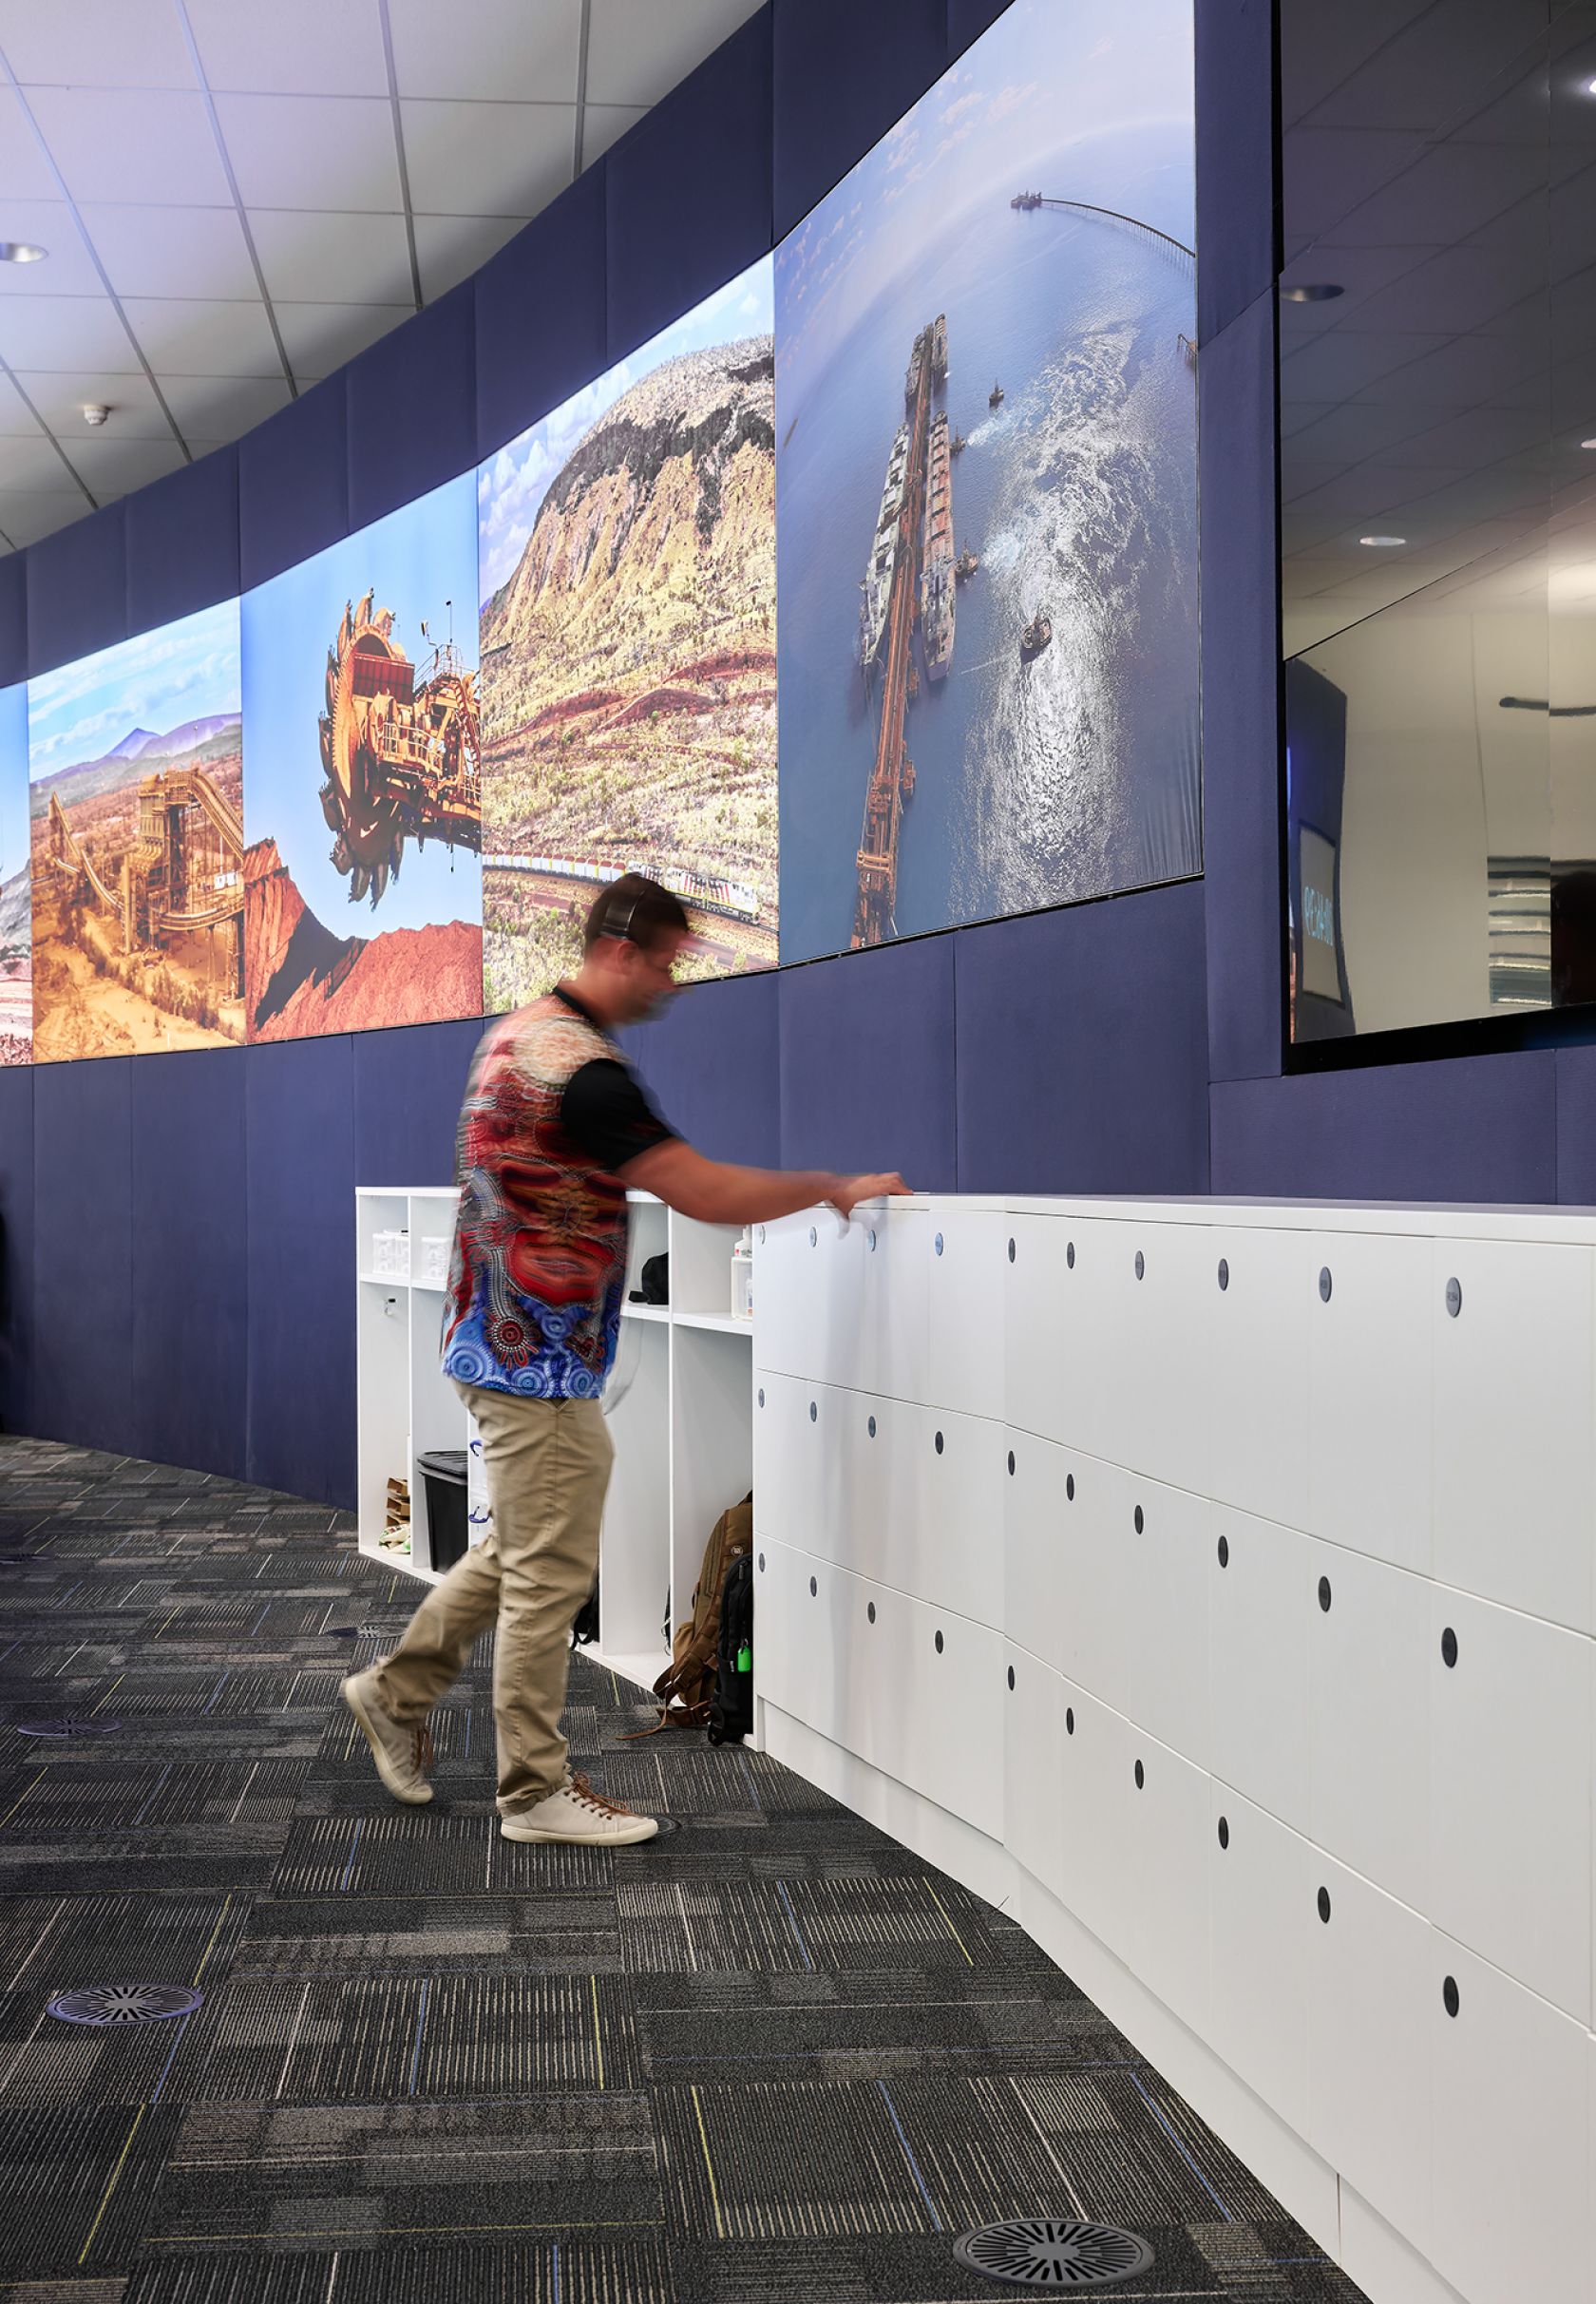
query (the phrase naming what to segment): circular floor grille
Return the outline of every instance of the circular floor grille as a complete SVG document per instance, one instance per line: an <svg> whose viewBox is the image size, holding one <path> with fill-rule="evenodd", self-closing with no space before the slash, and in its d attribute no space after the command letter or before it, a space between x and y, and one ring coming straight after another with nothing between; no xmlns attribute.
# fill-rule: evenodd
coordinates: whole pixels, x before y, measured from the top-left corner
<svg viewBox="0 0 1596 2304"><path fill-rule="evenodd" d="M29 1721L17 1723L16 1732L28 1738L64 1739L85 1737L107 1737L121 1732L123 1723L119 1721L84 1716L66 1716L58 1718Z"/></svg>
<svg viewBox="0 0 1596 2304"><path fill-rule="evenodd" d="M56 1994L48 2004L49 2013L63 2021L87 2026L121 2026L148 2023L187 2015L201 2006L203 1994L192 1986L139 1985L90 1987Z"/></svg>
<svg viewBox="0 0 1596 2304"><path fill-rule="evenodd" d="M967 2268L1002 2282L1058 2291L1115 2284L1150 2268L1154 2255L1148 2243L1129 2231L1095 2223L1037 2218L1013 2219L967 2233L955 2243L955 2257Z"/></svg>

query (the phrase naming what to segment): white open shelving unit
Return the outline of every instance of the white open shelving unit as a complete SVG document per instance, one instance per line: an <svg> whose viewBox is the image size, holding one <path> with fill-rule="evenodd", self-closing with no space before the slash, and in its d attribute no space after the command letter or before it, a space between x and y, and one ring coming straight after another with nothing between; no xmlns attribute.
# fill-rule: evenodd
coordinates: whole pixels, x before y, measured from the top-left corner
<svg viewBox="0 0 1596 2304"><path fill-rule="evenodd" d="M584 1653L629 1680L650 1686L671 1659L667 1627L687 1613L708 1534L719 1514L752 1488L752 1321L732 1316L732 1255L739 1228L694 1223L646 1194L633 1193L626 1288L637 1288L644 1261L669 1253L671 1305L624 1304L619 1348L605 1402L617 1453L600 1541L600 1641ZM457 1193L450 1190L363 1190L357 1193L359 1544L363 1552L419 1580L434 1582L419 1456L433 1449L470 1447L470 1419L438 1364L444 1285L373 1274L374 1243L380 1231L408 1230L412 1273L420 1273L422 1238L452 1232ZM381 1549L389 1477L406 1477L410 1486L412 1550L408 1558Z"/></svg>

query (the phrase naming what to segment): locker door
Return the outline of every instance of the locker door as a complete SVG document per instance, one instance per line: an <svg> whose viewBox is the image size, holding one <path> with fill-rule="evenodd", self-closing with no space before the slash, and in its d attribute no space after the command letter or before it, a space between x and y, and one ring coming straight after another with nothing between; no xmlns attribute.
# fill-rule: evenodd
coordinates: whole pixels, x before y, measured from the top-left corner
<svg viewBox="0 0 1596 2304"><path fill-rule="evenodd" d="M1315 1853L1305 1840L1217 1780L1211 1785L1211 1826L1207 1842L1211 1940L1211 1996L1208 2038L1218 2053L1272 2109L1301 2134L1306 2127L1308 2083L1308 1985L1313 1929L1317 1927Z"/></svg>
<svg viewBox="0 0 1596 2304"><path fill-rule="evenodd" d="M1131 1727L1130 1765L1122 1765L1112 1805L1126 1855L1126 1958L1133 1972L1201 2038L1208 2032L1210 1955L1207 1839L1210 1822L1210 1779L1155 1739Z"/></svg>
<svg viewBox="0 0 1596 2304"><path fill-rule="evenodd" d="M886 1206L863 1211L850 1229L859 1273L857 1304L851 1297L838 1316L848 1323L852 1373L848 1380L858 1389L921 1404L926 1400L929 1372L929 1260L934 1228L928 1210Z"/></svg>
<svg viewBox="0 0 1596 2304"><path fill-rule="evenodd" d="M1430 2046L1430 2002L1433 1981L1432 1931L1421 1916L1320 1854L1315 1860L1317 1918L1310 1930L1308 1990L1308 2114L1305 2140L1387 2220L1424 2255L1432 2252Z"/></svg>
<svg viewBox="0 0 1596 2304"><path fill-rule="evenodd" d="M1212 1463L1212 1343L1219 1304L1211 1272L1208 1228L1200 1223L1151 1225L1133 1221L1117 1225L1108 1294L1116 1337L1123 1345L1115 1354L1117 1380L1110 1419L1114 1445L1107 1451L1123 1464L1151 1478L1203 1496L1210 1493Z"/></svg>
<svg viewBox="0 0 1596 2304"><path fill-rule="evenodd" d="M1311 1839L1416 1911L1428 1911L1430 1587L1425 1580L1316 1542L1309 1547L1310 1582L1299 1604L1309 1624L1310 1783Z"/></svg>
<svg viewBox="0 0 1596 2304"><path fill-rule="evenodd" d="M888 1491L883 1526L883 1580L994 1628L1002 1628L1003 1592L1001 1546L1005 1508L1005 1456L1002 1429L981 1419L939 1410L871 1401L878 1424L878 1450L885 1435Z"/></svg>
<svg viewBox="0 0 1596 2304"><path fill-rule="evenodd" d="M1591 2019L1592 1751L1596 1648L1589 1640L1493 1605L1432 1587L1427 1667L1431 1747L1429 1914L1435 1925L1584 2025Z"/></svg>
<svg viewBox="0 0 1596 2304"><path fill-rule="evenodd" d="M1004 1266L1004 1361L1008 1420L1021 1429L1055 1441L1102 1454L1101 1381L1097 1358L1104 1342L1092 1337L1089 1274L1107 1270L1107 1253L1098 1265L1099 1235L1113 1228L1101 1223L1084 1224L1073 1217L1024 1215L1007 1219L1015 1255Z"/></svg>
<svg viewBox="0 0 1596 2304"><path fill-rule="evenodd" d="M1065 1697L1063 1680L1024 1648L1005 1643L1003 1842L1010 1855L1060 1899L1064 1899L1066 1844L1074 1840L1066 1800L1063 1747Z"/></svg>
<svg viewBox="0 0 1596 2304"><path fill-rule="evenodd" d="M1429 2253L1442 2275L1471 2296L1588 2298L1596 2289L1596 2236L1592 2207L1592 2042L1588 2032L1488 1965L1432 1931L1425 2009L1432 2075L1431 2175L1435 2212Z"/></svg>
<svg viewBox="0 0 1596 2304"><path fill-rule="evenodd" d="M1309 1659L1314 1622L1310 1541L1292 1530L1216 1505L1206 1554L1211 1703L1211 1765L1216 1776L1302 1833L1309 1823Z"/></svg>
<svg viewBox="0 0 1596 2304"><path fill-rule="evenodd" d="M926 1400L931 1406L997 1420L1004 1416L1004 1279L1010 1222L1000 1209L971 1209L957 1201L932 1202L932 1252L928 1271L928 1367Z"/></svg>
<svg viewBox="0 0 1596 2304"><path fill-rule="evenodd" d="M1437 1240L1434 1243L1428 1304L1434 1352L1434 1573L1444 1584L1582 1631L1596 1629L1596 1370L1593 1366L1593 1263L1591 1251L1563 1245Z"/></svg>
<svg viewBox="0 0 1596 2304"><path fill-rule="evenodd" d="M1302 1529L1307 1523L1309 1453L1307 1380L1312 1315L1320 1306L1312 1240L1303 1232L1279 1229L1217 1227L1208 1235L1208 1266L1203 1284L1212 1291L1213 1316L1210 1325L1213 1496L1226 1504L1289 1527Z"/></svg>
<svg viewBox="0 0 1596 2304"><path fill-rule="evenodd" d="M1115 1586L1122 1613L1118 1641L1127 1715L1196 1767L1206 1770L1210 1744L1208 1647L1210 1508L1206 1498L1156 1483L1132 1479L1119 1493Z"/></svg>
<svg viewBox="0 0 1596 2304"><path fill-rule="evenodd" d="M1080 1626L1071 1611L1066 1549L1073 1538L1080 1462L1071 1453L1014 1426L1002 1432L1004 1474L1004 1628L1009 1640L1061 1672L1067 1670Z"/></svg>
<svg viewBox="0 0 1596 2304"><path fill-rule="evenodd" d="M1432 1323L1430 1317L1431 1247L1425 1239L1391 1235L1318 1234L1314 1239L1314 1297L1310 1299L1308 1377L1310 1442L1309 1533L1426 1575L1431 1570Z"/></svg>

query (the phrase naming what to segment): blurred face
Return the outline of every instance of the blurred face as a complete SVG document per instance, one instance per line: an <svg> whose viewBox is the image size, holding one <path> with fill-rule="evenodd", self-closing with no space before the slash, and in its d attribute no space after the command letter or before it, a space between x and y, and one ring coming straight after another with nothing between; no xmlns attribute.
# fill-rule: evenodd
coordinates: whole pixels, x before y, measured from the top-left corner
<svg viewBox="0 0 1596 2304"><path fill-rule="evenodd" d="M676 988L674 972L684 950L691 944L691 937L668 933L645 947L626 940L614 940L612 946L624 993L625 1013L619 1020L633 1022L659 1015L668 1005Z"/></svg>

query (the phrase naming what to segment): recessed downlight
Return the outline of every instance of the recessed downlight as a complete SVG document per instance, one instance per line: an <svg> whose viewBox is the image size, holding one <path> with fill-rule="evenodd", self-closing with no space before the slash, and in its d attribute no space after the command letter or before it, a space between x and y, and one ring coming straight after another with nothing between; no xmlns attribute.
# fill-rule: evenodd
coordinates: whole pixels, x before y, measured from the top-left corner
<svg viewBox="0 0 1596 2304"><path fill-rule="evenodd" d="M31 263L44 259L48 255L48 250L40 245L24 241L0 240L0 261L22 264Z"/></svg>
<svg viewBox="0 0 1596 2304"><path fill-rule="evenodd" d="M1340 284L1323 282L1292 285L1282 289L1283 299L1297 303L1316 303L1331 300L1341 295L1345 291Z"/></svg>
<svg viewBox="0 0 1596 2304"><path fill-rule="evenodd" d="M1596 437L1581 440L1580 447L1585 450L1596 450Z"/></svg>
<svg viewBox="0 0 1596 2304"><path fill-rule="evenodd" d="M1408 540L1404 537L1390 535L1366 535L1359 538L1359 543L1362 546L1376 548L1395 547L1404 545Z"/></svg>

